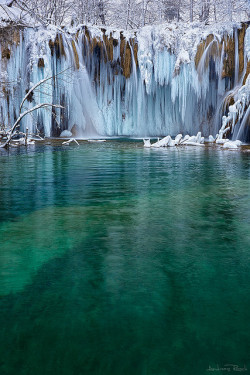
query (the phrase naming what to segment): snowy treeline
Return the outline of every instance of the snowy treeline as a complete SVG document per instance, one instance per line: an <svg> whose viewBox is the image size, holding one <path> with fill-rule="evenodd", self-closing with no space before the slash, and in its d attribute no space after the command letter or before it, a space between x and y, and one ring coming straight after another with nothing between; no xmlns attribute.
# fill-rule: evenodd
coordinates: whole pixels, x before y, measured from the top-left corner
<svg viewBox="0 0 250 375"><path fill-rule="evenodd" d="M107 25L120 28L129 29L135 29L148 24L156 24L165 21L201 21L207 23L217 21L229 21L250 20L250 0L49 0L0 0L0 4L7 4L19 7L23 12L28 14L45 24L51 23L60 26L69 22L88 23L95 25Z"/></svg>

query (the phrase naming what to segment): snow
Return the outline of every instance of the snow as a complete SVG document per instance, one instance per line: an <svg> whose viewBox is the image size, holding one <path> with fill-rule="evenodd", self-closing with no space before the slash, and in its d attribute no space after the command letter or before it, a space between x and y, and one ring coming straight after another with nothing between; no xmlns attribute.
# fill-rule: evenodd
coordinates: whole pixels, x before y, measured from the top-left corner
<svg viewBox="0 0 250 375"><path fill-rule="evenodd" d="M189 137L188 135L188 138L182 142L182 144L189 145L203 145L204 143L204 137L201 136L201 132L198 132L196 136L193 136Z"/></svg>
<svg viewBox="0 0 250 375"><path fill-rule="evenodd" d="M12 3L14 1L10 0L0 0L0 5L8 5Z"/></svg>
<svg viewBox="0 0 250 375"><path fill-rule="evenodd" d="M236 141L229 141L225 143L224 142L223 148L237 149L240 145L241 146L242 143L238 140Z"/></svg>
<svg viewBox="0 0 250 375"><path fill-rule="evenodd" d="M88 45L85 49L84 44L87 40L84 27L79 26L67 27L63 31L54 26L30 28L21 31L20 45L14 47L9 60L4 59L0 60L0 71L5 72L3 80L17 82L10 90L9 104L4 97L0 105L0 121L4 121L10 111L10 120L13 124L15 108L20 107L20 101L31 84L69 69L64 75L46 83L41 90L36 90L34 96L35 103L45 102L49 98L57 103L63 102L67 119L68 132L76 125L79 132L76 136L98 138L98 135L111 136L118 135L148 137L170 134L169 145L185 142L200 144L204 141L199 134L199 141L193 138L180 140L172 139L178 134L197 134L200 130L207 138L212 130L207 123L207 114L211 109L215 111L226 91L225 79L221 79L223 58L219 56L214 60L215 65L214 78L210 79L211 73L210 67L205 65L205 58L200 62L198 72L195 66L194 59L199 42L213 32L215 44L219 42L225 32L233 33L233 27L240 27L240 24L220 24L202 27L197 23L188 26L181 24L147 26L137 31L135 37L135 31L123 31L123 35L129 44L132 52L132 61L131 76L126 80L120 69L114 74L113 66L119 65L120 53L120 31L105 27L107 36L112 32L112 37L118 40L118 45L113 47L113 63L105 63L97 54L89 53ZM39 121L47 137L53 134L52 108L49 108L23 120L23 127L28 127L32 132ZM49 45L49 40L54 40L58 32L62 37L65 55L57 59L55 53L52 57ZM103 33L99 27L89 26L88 31L91 37L103 41ZM135 38L138 43L138 69L136 66L132 47L131 38ZM75 59L71 41L74 40L79 60L80 70L75 69ZM6 7L17 17L21 17L20 10ZM43 58L45 67L40 69L37 65L39 58ZM60 120L60 109L56 109L57 117ZM34 103L25 103L28 108ZM95 77L98 70L98 83ZM1 17L4 10L0 10ZM78 33L77 41L74 37ZM232 108L233 112L239 108ZM209 48L205 53L209 54Z"/></svg>
<svg viewBox="0 0 250 375"><path fill-rule="evenodd" d="M72 137L72 133L68 130L63 130L65 131L61 132L60 137L65 138Z"/></svg>
<svg viewBox="0 0 250 375"><path fill-rule="evenodd" d="M236 87L233 93L231 93L234 99L235 103L229 107L229 111L227 116L223 116L222 120L222 124L221 128L219 132L218 139L222 139L225 133L230 132L233 134L233 139L234 141L241 138L248 118L250 114L249 106L250 102L250 76L249 74L244 85L242 87L242 83ZM245 68L243 73L242 78L243 79L246 73L246 67L247 63L250 59L250 27L248 27L246 31L244 44L245 64ZM235 61L236 68L235 69L235 76L238 77L238 54L236 54Z"/></svg>
<svg viewBox="0 0 250 375"><path fill-rule="evenodd" d="M151 146L151 144L150 139L144 140L146 139L143 139L144 143L144 147L146 148L150 148Z"/></svg>
<svg viewBox="0 0 250 375"><path fill-rule="evenodd" d="M212 143L215 142L215 138L211 135L209 135L208 142Z"/></svg>
<svg viewBox="0 0 250 375"><path fill-rule="evenodd" d="M36 22L34 20L27 12L25 12L18 8L13 6L8 8L8 4L11 2L7 0L0 0L0 26L3 27L8 25L9 23L14 22L17 24L27 25L34 26Z"/></svg>
<svg viewBox="0 0 250 375"><path fill-rule="evenodd" d="M143 52L140 57L142 62L148 61L147 62L146 66L150 67L147 75L144 71L145 79L149 80L148 74L151 74L151 67L153 50L167 49L174 53L177 57L175 66L175 70L179 70L181 64L189 63L193 60L197 50L197 46L201 40L205 40L209 34L213 34L216 40L221 41L224 34L232 35L235 28L239 28L241 27L240 23L231 22L223 23L223 22L211 25L206 25L199 23L188 24L180 22L178 23L174 23L168 26L165 24L144 27L137 32L137 36L140 48ZM130 34L127 38L131 38Z"/></svg>
<svg viewBox="0 0 250 375"><path fill-rule="evenodd" d="M153 148L172 147L180 145L200 146L204 146L204 137L201 136L201 132L198 132L196 136L192 136L186 135L182 140L182 134L178 134L175 138L175 140L172 139L170 135L167 136L161 139L162 140L158 139L158 141L152 144L151 145L150 140L143 140L144 142L144 147L148 148L152 147Z"/></svg>
<svg viewBox="0 0 250 375"><path fill-rule="evenodd" d="M175 138L175 145L179 145L180 143L182 138L182 134L178 134Z"/></svg>
<svg viewBox="0 0 250 375"><path fill-rule="evenodd" d="M247 31L246 29L245 40L245 53L248 60L249 62L250 58L250 28L248 27Z"/></svg>
<svg viewBox="0 0 250 375"><path fill-rule="evenodd" d="M239 139L243 130L241 125L245 123L248 115L249 117L249 110L248 112L250 101L250 75L247 76L246 83L241 88L237 90L234 96L235 102L233 105L229 106L229 111L227 116L223 116L222 121L222 126L219 132L219 139L222 139L224 134L230 131L233 135L233 140ZM235 125L237 121L237 126Z"/></svg>
<svg viewBox="0 0 250 375"><path fill-rule="evenodd" d="M62 143L62 145L68 146L72 143L74 143L78 145L79 147L79 144L75 138L74 138L72 139L71 139Z"/></svg>
<svg viewBox="0 0 250 375"><path fill-rule="evenodd" d="M219 138L217 139L216 140L216 144L222 144L222 145L226 143L227 142L229 142L229 139L225 138L226 139Z"/></svg>
<svg viewBox="0 0 250 375"><path fill-rule="evenodd" d="M204 141L204 137L201 136L201 132L198 132L196 136L192 136L186 135L182 140L182 135L180 134L177 135L175 140L172 140L171 136L167 136L161 139L157 139L159 140L151 145L150 140L147 140L143 139L145 148L158 148L178 146L182 145L191 146L196 146L201 147L205 146ZM228 139L217 139L215 144L222 145L224 149L238 149L242 144L241 140L231 141ZM208 143L213 142L214 142L214 138L210 135L208 142Z"/></svg>

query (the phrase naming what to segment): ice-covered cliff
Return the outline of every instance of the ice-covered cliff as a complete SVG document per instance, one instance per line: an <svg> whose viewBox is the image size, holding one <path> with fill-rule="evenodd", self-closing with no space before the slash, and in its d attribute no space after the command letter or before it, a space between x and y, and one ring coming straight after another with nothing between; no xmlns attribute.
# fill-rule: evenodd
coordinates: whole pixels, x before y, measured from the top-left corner
<svg viewBox="0 0 250 375"><path fill-rule="evenodd" d="M32 85L46 77L54 77L30 95L26 108L42 102L48 102L62 105L64 109L41 109L22 120L22 127L35 131L37 127L47 136L59 136L63 130L69 129L75 136L81 137L106 136L159 136L168 134L175 135L179 132L193 134L201 130L204 135L216 134L221 126L221 117L229 111L229 106L233 104L235 94L245 81L249 71L249 51L250 29L247 24L218 25L212 28L193 24L188 27L184 25L162 25L144 28L130 33L101 28L82 26L59 29L55 27L15 27L7 23L0 31L0 69L1 73L0 124L12 124L17 116L22 98ZM238 117L238 127L242 119Z"/></svg>

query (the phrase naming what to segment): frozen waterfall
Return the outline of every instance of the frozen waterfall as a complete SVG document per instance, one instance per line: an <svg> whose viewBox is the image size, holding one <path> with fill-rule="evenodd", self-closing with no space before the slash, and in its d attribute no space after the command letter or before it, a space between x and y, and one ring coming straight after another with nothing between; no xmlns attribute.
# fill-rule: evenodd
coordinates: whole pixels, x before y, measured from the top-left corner
<svg viewBox="0 0 250 375"><path fill-rule="evenodd" d="M168 135L175 136L179 133L188 134L195 134L200 130L206 137L210 134L216 135L221 124L214 121L217 108L222 101L227 91L232 88L232 82L239 80L239 55L235 53L235 77L223 76L223 68L226 46L223 37L225 31L214 33L211 40L207 31L202 45L200 31L195 29L184 37L181 33L174 41L175 30L164 30L147 27L136 33L126 33L83 26L73 30L60 32L52 27L46 30L41 28L33 29L29 28L18 31L19 35L16 43L1 46L2 56L0 61L1 79L9 83L4 86L0 109L1 123L13 123L17 115L17 110L24 95L33 84L46 77L54 77L36 91L26 106L30 108L36 104L49 101L54 104L61 104L64 109L42 109L23 120L22 127L35 132L37 127L46 137L59 136L62 131L69 130L76 137L122 136L150 137ZM11 52L7 59L3 54L4 48ZM238 35L235 39L235 47L238 51ZM231 35L238 34L236 28ZM200 52L197 47L200 42Z"/></svg>

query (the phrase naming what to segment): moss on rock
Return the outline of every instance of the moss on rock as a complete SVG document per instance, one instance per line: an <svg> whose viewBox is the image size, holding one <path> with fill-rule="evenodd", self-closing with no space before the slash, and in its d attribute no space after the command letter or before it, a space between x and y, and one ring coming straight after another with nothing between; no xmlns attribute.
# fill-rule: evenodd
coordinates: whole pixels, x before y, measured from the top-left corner
<svg viewBox="0 0 250 375"><path fill-rule="evenodd" d="M50 40L49 41L49 45L51 52L51 54L53 57L55 52L58 59L62 56L66 57L63 41L62 35L61 34L57 34L55 40L56 41Z"/></svg>
<svg viewBox="0 0 250 375"><path fill-rule="evenodd" d="M197 47L197 49L195 57L195 63L196 69L197 69L203 55L203 54L208 46L210 45L209 53L205 62L205 66L208 67L210 56L214 57L214 58L218 56L221 50L220 46L220 44L218 48L218 42L215 38L213 34L209 34L206 39L201 41Z"/></svg>
<svg viewBox="0 0 250 375"><path fill-rule="evenodd" d="M234 37L227 35L227 36L223 38L224 44L224 50L225 56L223 64L222 78L226 78L226 77L230 78L234 77L235 67L235 42Z"/></svg>
<svg viewBox="0 0 250 375"><path fill-rule="evenodd" d="M131 74L132 60L132 56L130 47L129 42L128 43L124 37L123 38L121 41L120 48L121 66L123 73L123 75L126 77L124 78L129 78Z"/></svg>
<svg viewBox="0 0 250 375"><path fill-rule="evenodd" d="M10 59L11 55L11 52L9 48L7 47L6 47L2 49L2 58Z"/></svg>
<svg viewBox="0 0 250 375"><path fill-rule="evenodd" d="M242 24L242 28L238 30L238 36L239 60L239 72L240 76L243 72L244 70L244 45L245 35L247 27L247 24L243 23L245 24Z"/></svg>
<svg viewBox="0 0 250 375"><path fill-rule="evenodd" d="M74 57L76 68L79 69L80 67L79 58L76 47L74 40L72 40L72 46Z"/></svg>
<svg viewBox="0 0 250 375"><path fill-rule="evenodd" d="M45 66L44 59L43 58L39 58L38 61L38 67L40 68L44 68Z"/></svg>

